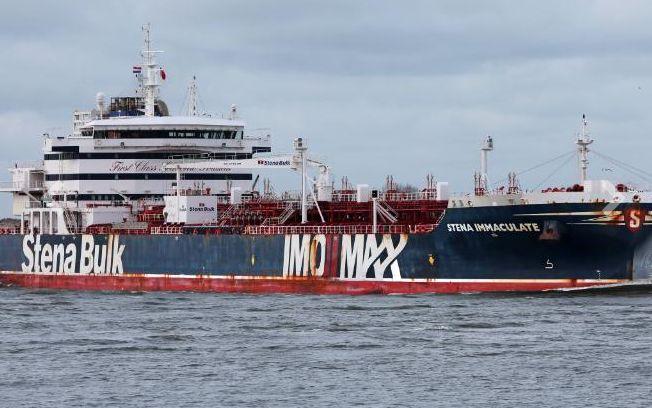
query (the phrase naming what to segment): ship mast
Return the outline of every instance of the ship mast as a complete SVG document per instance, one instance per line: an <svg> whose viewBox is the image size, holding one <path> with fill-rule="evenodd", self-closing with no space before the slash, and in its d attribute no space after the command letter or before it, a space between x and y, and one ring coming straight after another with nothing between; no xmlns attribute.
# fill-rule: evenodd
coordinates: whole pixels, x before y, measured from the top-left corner
<svg viewBox="0 0 652 408"><path fill-rule="evenodd" d="M493 151L493 140L491 136L487 136L483 145L481 148L481 158L480 181L480 187L484 192L488 191L488 164L488 152Z"/></svg>
<svg viewBox="0 0 652 408"><path fill-rule="evenodd" d="M306 181L307 175L306 171L307 163L307 148L302 138L297 138L294 142L294 148L298 155L301 167L301 224L304 224L308 222L307 213L307 188Z"/></svg>
<svg viewBox="0 0 652 408"><path fill-rule="evenodd" d="M582 185L583 185L587 178L587 170L589 161L588 158L588 154L589 150L588 147L593 141L589 136L588 127L588 123L586 119L586 115L583 114L582 119L582 124L581 131L576 142L578 149L578 155L580 175L580 181Z"/></svg>
<svg viewBox="0 0 652 408"><path fill-rule="evenodd" d="M141 54L143 61L142 63L144 72L144 76L142 80L142 84L145 106L145 116L154 116L155 112L155 102L158 95L158 89L160 85L158 80L158 76L160 69L155 60L155 54L162 51L157 51L151 50L150 29L150 24L148 23L142 27L144 34L144 48Z"/></svg>

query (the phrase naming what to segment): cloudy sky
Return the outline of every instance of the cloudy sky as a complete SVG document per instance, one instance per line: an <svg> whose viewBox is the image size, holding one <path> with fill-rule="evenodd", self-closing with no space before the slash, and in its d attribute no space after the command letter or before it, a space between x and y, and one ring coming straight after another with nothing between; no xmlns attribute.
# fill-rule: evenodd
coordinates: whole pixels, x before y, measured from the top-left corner
<svg viewBox="0 0 652 408"><path fill-rule="evenodd" d="M398 181L421 185L427 172L452 183L454 192L472 189L472 173L478 166L478 149L485 134L494 136L497 147L490 160L490 179L496 180L572 150L583 112L589 117L596 150L652 172L649 165L652 89L652 3L640 1L305 1L81 1L38 2L1 0L0 31L0 164L4 169L14 161L39 158L42 132L63 136L70 132L72 110L92 107L96 91L112 95L129 93L134 84L131 67L139 61L142 23L151 22L154 47L165 51L159 59L169 75L161 94L175 114L180 112L189 79L196 74L204 107L211 113L225 112L234 103L252 128L271 127L276 152L288 151L293 137L306 136L314 153L331 164L336 176L348 175L354 183L381 185L386 174L393 174ZM594 157L590 175L640 183L644 181ZM555 166L522 176L524 187L535 187L554 170ZM573 181L578 175L573 161L545 183ZM2 213L8 212L8 195L0 206Z"/></svg>

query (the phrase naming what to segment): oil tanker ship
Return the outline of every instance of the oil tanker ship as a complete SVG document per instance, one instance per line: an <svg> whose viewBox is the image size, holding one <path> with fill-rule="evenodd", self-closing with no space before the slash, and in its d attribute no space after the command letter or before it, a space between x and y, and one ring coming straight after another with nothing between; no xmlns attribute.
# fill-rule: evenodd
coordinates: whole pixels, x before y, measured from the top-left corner
<svg viewBox="0 0 652 408"><path fill-rule="evenodd" d="M523 192L514 173L510 173L505 187L490 189L487 173L487 159L494 146L490 136L482 144L480 171L476 173L473 193L451 195L448 184L428 176L423 189L398 188L390 176L381 190L365 184L351 185L345 177L336 189L329 165L311 157L304 139L297 138L289 155L271 155L270 135L265 131L249 132L234 106L221 118L200 113L195 80L189 85L185 114L173 117L158 93L166 74L156 61L147 26L141 64L132 67L138 84L135 95L106 98L100 92L95 109L74 112L72 133L65 137L44 135L42 160L34 163L16 163L10 170L12 181L0 185L0 190L12 194L14 219L4 220L0 229L0 285L81 290L259 292L340 294L441 293L492 291L534 291L619 284L650 278L652 270L650 234L652 206L650 193L622 184L587 178L590 140L585 119L576 142L580 181L570 187ZM259 176L273 170L295 171L301 186L298 192L275 193L270 181Z"/></svg>

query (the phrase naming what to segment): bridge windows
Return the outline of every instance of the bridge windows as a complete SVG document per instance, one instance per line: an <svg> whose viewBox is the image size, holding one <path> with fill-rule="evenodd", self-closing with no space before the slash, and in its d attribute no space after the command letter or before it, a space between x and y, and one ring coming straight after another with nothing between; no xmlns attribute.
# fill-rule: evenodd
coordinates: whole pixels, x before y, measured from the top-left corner
<svg viewBox="0 0 652 408"><path fill-rule="evenodd" d="M195 152L121 152L117 153L101 152L87 152L80 153L56 152L44 154L44 160L75 160L80 159L84 160L89 159L143 159L145 160L162 159L166 160L178 158L181 156L189 156L196 154L197 158L208 159L218 159L222 160L233 159L248 159L252 157L252 153L238 153L234 152L224 153L202 153L198 154ZM252 147L253 153L262 152L268 152L272 149L268 147Z"/></svg>
<svg viewBox="0 0 652 408"><path fill-rule="evenodd" d="M45 181L65 181L88 180L176 180L176 174L172 173L81 173L71 173L63 174L45 174ZM184 180L252 180L252 174L248 173L185 173L182 175Z"/></svg>
<svg viewBox="0 0 652 408"><path fill-rule="evenodd" d="M221 139L234 140L243 138L243 131L236 129L222 129L200 130L116 130L95 130L92 136L96 139L164 139L170 138L181 139Z"/></svg>

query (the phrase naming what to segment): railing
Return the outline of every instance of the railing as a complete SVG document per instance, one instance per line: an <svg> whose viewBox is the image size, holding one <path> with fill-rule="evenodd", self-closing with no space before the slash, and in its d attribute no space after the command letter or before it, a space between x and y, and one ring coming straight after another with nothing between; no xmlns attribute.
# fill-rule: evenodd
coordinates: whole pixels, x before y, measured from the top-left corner
<svg viewBox="0 0 652 408"><path fill-rule="evenodd" d="M437 199L435 191L422 191L418 192L386 192L381 194L380 198L386 201L406 201L429 200L435 200Z"/></svg>
<svg viewBox="0 0 652 408"><path fill-rule="evenodd" d="M0 235L9 235L20 234L20 227L0 227Z"/></svg>
<svg viewBox="0 0 652 408"><path fill-rule="evenodd" d="M110 234L111 232L111 226L109 225L92 225L87 227L85 232L88 234Z"/></svg>
<svg viewBox="0 0 652 408"><path fill-rule="evenodd" d="M265 140L269 141L271 138L271 129L267 128L260 128L256 129L248 129L246 134L244 135L243 140Z"/></svg>
<svg viewBox="0 0 652 408"><path fill-rule="evenodd" d="M27 209L31 209L46 208L47 206L48 205L44 202L40 201L35 201L31 200L31 201L26 202L24 208Z"/></svg>
<svg viewBox="0 0 652 408"><path fill-rule="evenodd" d="M381 192L378 198L385 201L412 201L433 200L437 200L437 196L435 191L420 191L418 192ZM357 202L357 193L342 193L334 192L331 199L336 202Z"/></svg>
<svg viewBox="0 0 652 408"><path fill-rule="evenodd" d="M151 234L156 235L161 235L165 234L170 235L178 235L183 233L183 228L184 227L175 225L176 226L164 226L152 227L151 230Z"/></svg>
<svg viewBox="0 0 652 408"><path fill-rule="evenodd" d="M299 234L370 234L374 233L372 225L317 225L313 226L249 226L245 227L244 233L252 235L276 235ZM422 225L378 225L376 228L376 233L381 234L425 233L431 232L437 226L433 224L424 224Z"/></svg>
<svg viewBox="0 0 652 408"><path fill-rule="evenodd" d="M188 188L181 187L179 190L179 196L211 196L211 188L206 189L206 188L202 189L192 188L186 187ZM166 190L166 194L169 196L177 196L177 187L171 187Z"/></svg>
<svg viewBox="0 0 652 408"><path fill-rule="evenodd" d="M223 192L216 192L209 189L202 189L182 188L178 191L180 196L211 196L216 200L218 204L228 204L231 202L231 198L230 194ZM260 201L260 197L255 197L250 194L244 194L240 197L240 201L243 203ZM169 196L177 196L177 189L173 187L166 190L166 194Z"/></svg>
<svg viewBox="0 0 652 408"><path fill-rule="evenodd" d="M149 226L147 222L129 220L131 221L125 221L112 224L112 230L146 230Z"/></svg>
<svg viewBox="0 0 652 408"><path fill-rule="evenodd" d="M15 162L14 164L14 168L16 169L29 168L33 168L37 170L42 170L43 168L43 162L39 161L23 161L19 162Z"/></svg>
<svg viewBox="0 0 652 408"><path fill-rule="evenodd" d="M230 195L219 195L217 196L216 196L218 205L219 204L230 204L231 200L231 199ZM242 195L240 198L241 203L246 203L259 201L259 199L249 194L245 195Z"/></svg>
<svg viewBox="0 0 652 408"><path fill-rule="evenodd" d="M259 203L263 205L268 209L282 209L284 210L290 206L295 209L299 209L301 207L301 203L297 201L274 201L256 200L251 203ZM309 206L311 204L309 201Z"/></svg>
<svg viewBox="0 0 652 408"><path fill-rule="evenodd" d="M28 186L27 183L23 182L8 181L6 182L0 182L0 190L23 191L40 190L44 188L44 183L41 181L31 181Z"/></svg>
<svg viewBox="0 0 652 408"><path fill-rule="evenodd" d="M137 212L141 212L148 208L146 207L157 206L164 206L164 199L161 197L150 197L146 198L138 199L133 203L136 207Z"/></svg>
<svg viewBox="0 0 652 408"><path fill-rule="evenodd" d="M353 202L357 201L357 194L353 193L333 193L332 198L333 201L338 202Z"/></svg>
<svg viewBox="0 0 652 408"><path fill-rule="evenodd" d="M7 190L16 191L15 184L17 183L11 182L0 182L0 190Z"/></svg>
<svg viewBox="0 0 652 408"><path fill-rule="evenodd" d="M259 226L246 226L243 233L250 235L277 235L300 234L374 234L373 225L325 225L303 226ZM420 224L416 225L378 225L376 228L376 233L381 234L420 234L432 232L438 224ZM184 225L164 225L160 226L151 227L149 233L153 235L179 235L184 234ZM148 234L147 229L134 229L117 231L112 229L112 233L131 234ZM233 233L216 225L214 233ZM193 226L185 226L186 229Z"/></svg>
<svg viewBox="0 0 652 408"><path fill-rule="evenodd" d="M164 215L161 213L142 213L137 215L137 217L139 221L146 222L150 222L164 220Z"/></svg>
<svg viewBox="0 0 652 408"><path fill-rule="evenodd" d="M111 233L123 235L150 235L150 230L146 228L122 228L118 229L112 228Z"/></svg>

